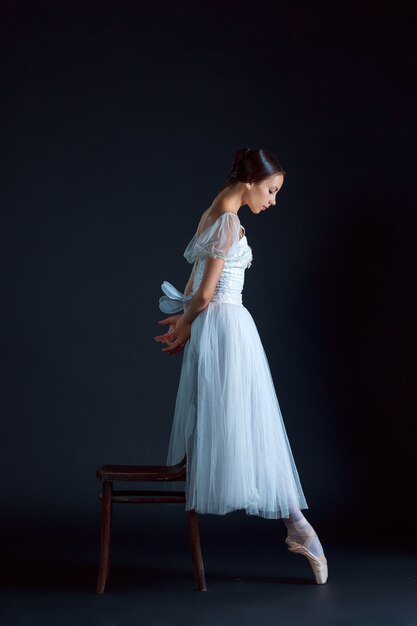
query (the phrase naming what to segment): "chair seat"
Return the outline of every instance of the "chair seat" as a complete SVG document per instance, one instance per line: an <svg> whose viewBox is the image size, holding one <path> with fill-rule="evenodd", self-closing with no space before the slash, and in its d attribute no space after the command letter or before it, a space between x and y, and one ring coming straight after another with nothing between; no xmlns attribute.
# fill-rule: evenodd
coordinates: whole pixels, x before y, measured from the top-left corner
<svg viewBox="0 0 417 626"><path fill-rule="evenodd" d="M97 470L97 478L104 482L123 481L141 482L154 481L178 481L185 480L186 467L183 463L171 466L145 465L104 465Z"/></svg>

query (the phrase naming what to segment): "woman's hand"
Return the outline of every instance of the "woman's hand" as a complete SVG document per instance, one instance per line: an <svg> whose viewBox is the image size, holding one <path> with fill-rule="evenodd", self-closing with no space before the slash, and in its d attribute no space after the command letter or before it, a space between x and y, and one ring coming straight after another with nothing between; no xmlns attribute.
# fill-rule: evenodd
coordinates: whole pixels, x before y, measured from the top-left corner
<svg viewBox="0 0 417 626"><path fill-rule="evenodd" d="M176 354L180 352L184 349L186 343L189 339L191 335L191 324L183 323L183 314L177 314L158 321L159 324L170 324L168 332L153 338L158 342L166 343L167 347L162 349L163 352L168 352L168 354Z"/></svg>
<svg viewBox="0 0 417 626"><path fill-rule="evenodd" d="M166 338L173 333L177 320L183 315L181 314L177 314L169 317L163 320L158 321L159 324L170 324L168 331L165 334L157 336L154 338L158 341L165 341Z"/></svg>

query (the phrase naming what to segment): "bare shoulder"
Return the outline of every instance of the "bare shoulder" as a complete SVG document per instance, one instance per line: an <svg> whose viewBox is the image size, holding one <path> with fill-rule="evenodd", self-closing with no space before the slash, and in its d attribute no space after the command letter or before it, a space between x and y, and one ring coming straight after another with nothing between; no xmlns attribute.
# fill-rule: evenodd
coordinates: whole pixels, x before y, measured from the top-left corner
<svg viewBox="0 0 417 626"><path fill-rule="evenodd" d="M230 212L226 206L222 203L218 203L217 205L213 205L204 211L200 218L199 223L197 229L197 235L201 234L203 231L212 226L212 225L222 214ZM237 215L236 214L236 218L239 219Z"/></svg>

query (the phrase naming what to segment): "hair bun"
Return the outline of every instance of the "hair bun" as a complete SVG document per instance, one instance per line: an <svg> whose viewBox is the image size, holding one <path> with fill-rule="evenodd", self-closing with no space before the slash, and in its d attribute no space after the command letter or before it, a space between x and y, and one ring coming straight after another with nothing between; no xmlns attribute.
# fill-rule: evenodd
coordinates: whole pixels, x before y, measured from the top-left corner
<svg viewBox="0 0 417 626"><path fill-rule="evenodd" d="M228 175L228 180L232 179L232 178L236 177L237 169L240 163L248 153L252 151L252 148L240 148L235 154L233 159L233 163Z"/></svg>
<svg viewBox="0 0 417 626"><path fill-rule="evenodd" d="M244 147L235 152L232 165L227 176L227 182L223 189L230 184L233 185L237 182L258 182L278 173L285 175L285 172L275 155L271 152L267 150L259 148L252 148Z"/></svg>
<svg viewBox="0 0 417 626"><path fill-rule="evenodd" d="M239 163L248 153L252 151L252 148L241 148L235 153L233 161L233 166L235 166L236 167Z"/></svg>

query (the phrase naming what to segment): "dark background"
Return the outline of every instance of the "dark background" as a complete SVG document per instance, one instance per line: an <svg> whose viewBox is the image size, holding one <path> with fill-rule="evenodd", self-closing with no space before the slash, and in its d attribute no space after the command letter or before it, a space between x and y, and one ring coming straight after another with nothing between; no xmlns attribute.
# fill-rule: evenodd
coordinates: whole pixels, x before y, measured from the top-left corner
<svg viewBox="0 0 417 626"><path fill-rule="evenodd" d="M236 149L259 146L275 152L288 175L273 209L256 217L244 206L239 213L255 258L245 276L244 303L253 316L265 348L309 509L304 512L325 542L409 544L414 529L415 415L415 277L416 215L410 196L415 187L412 19L411 5L379 2L311 4L226 2L133 2L3 3L1 11L2 159L1 214L1 391L2 528L11 557L22 548L42 551L48 542L67 551L68 558L84 545L92 549L92 565L98 558L99 507L96 468L105 463L165 463L182 356L168 357L152 339L158 332L160 285L166 279L182 290L192 269L182 256L201 215L224 183ZM240 512L218 519L207 515L200 523L206 536L240 539L284 536L282 522L251 519ZM184 527L181 507L119 507L116 528L131 532Z"/></svg>

